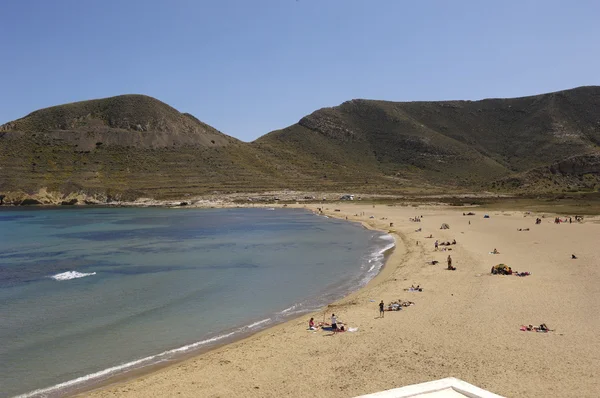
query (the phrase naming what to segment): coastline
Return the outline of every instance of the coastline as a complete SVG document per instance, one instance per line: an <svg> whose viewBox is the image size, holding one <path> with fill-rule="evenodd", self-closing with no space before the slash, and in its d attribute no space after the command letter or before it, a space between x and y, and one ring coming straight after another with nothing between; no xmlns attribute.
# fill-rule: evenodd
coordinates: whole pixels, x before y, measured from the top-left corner
<svg viewBox="0 0 600 398"><path fill-rule="evenodd" d="M291 307L272 315L270 319L264 319L247 325L239 326L224 330L213 336L207 336L204 340L185 346L176 348L151 356L119 365L55 385L18 395L18 397L35 397L39 396L52 397L77 396L86 395L90 392L120 383L131 381L176 365L214 350L245 340L250 339L256 335L306 316L315 311L314 300L311 302L303 299ZM386 261L394 250L396 244L392 242L392 247L374 245L370 252L372 257L381 254L381 261L377 261L379 273L385 268ZM343 287L336 295L334 303L342 300L359 289L364 288L365 284L364 280L358 284L353 284L350 293ZM300 207L279 207L283 209L292 209L296 211L308 211L315 216L320 216L314 209L308 209ZM377 230L366 223L360 222L352 222L368 230L377 231L387 236L387 231ZM299 305L308 307L299 311L293 308ZM369 274L368 270L362 274L361 280ZM330 218L340 219L332 214ZM256 207L273 207L271 206L252 206ZM368 284L374 278L370 276ZM328 303L327 307L332 304Z"/></svg>
<svg viewBox="0 0 600 398"><path fill-rule="evenodd" d="M324 306L317 312L311 312L301 313L284 320L256 330L243 333L234 337L225 338L214 344L187 352L165 363L157 363L129 370L123 373L117 374L106 379L95 382L90 386L82 386L64 394L59 394L60 397L82 397L94 392L99 392L110 387L133 381L139 378L159 372L179 365L190 360L196 359L204 354L230 346L243 343L261 335L276 332L280 329L295 325L300 318L314 317L318 319L323 312L330 308L343 306L356 295L385 280L393 271L388 265L392 256L402 254L398 248L399 239L394 238L395 242L394 246L388 249L383 253L385 257L384 263L377 274L364 285L338 299ZM400 238L400 242L405 242L401 235L394 231L376 226L365 220L351 220L333 211L326 210L320 214L317 208L299 204L287 206L287 208L309 211L315 215L328 217L359 224L364 228ZM255 205L242 207L255 208L269 208L274 206L268 205ZM286 208L282 206L275 206L277 208Z"/></svg>
<svg viewBox="0 0 600 398"><path fill-rule="evenodd" d="M336 300L324 306L317 312L306 312L295 314L283 320L270 324L266 327L224 338L213 344L187 352L165 363L156 363L138 368L134 368L123 373L116 374L106 379L95 382L90 386L82 386L64 394L56 395L60 397L82 397L95 392L99 392L111 387L130 382L140 378L166 370L214 351L246 342L261 336L295 324L301 318L316 317L329 308L338 306L362 290L368 289L370 285L378 283L379 279L385 278L386 274L390 271L388 265L391 256L398 252L398 240L395 238L395 244L390 248L384 251L384 262L378 273L364 285ZM359 224L366 229L379 232L388 235L397 235L382 228L377 228L365 221L350 220L345 219L334 212L329 212L320 214L317 209L299 205L291 205L286 208L293 209L306 210L318 216L325 216ZM248 208L269 208L274 206L266 205L254 205ZM275 208L285 208L280 205Z"/></svg>
<svg viewBox="0 0 600 398"><path fill-rule="evenodd" d="M349 327L359 327L356 333L331 334L307 331L307 314L251 336L142 376L81 394L93 398L167 396L190 397L222 397L242 394L249 397L295 396L313 391L324 397L350 397L446 377L456 377L504 396L554 395L564 397L594 397L600 386L594 375L600 348L595 332L600 326L600 320L595 316L600 308L600 275L595 258L594 242L600 228L597 217L578 224L554 225L548 217L538 227L533 227L535 215L517 211L485 210L492 218L483 219L483 208L473 209L478 214L472 218L461 216L464 208L369 205L362 203L327 204L326 215L360 222L385 231L392 221L398 237L396 250L390 255L383 270L364 287L318 312L317 321L333 312ZM443 240L458 240L451 253L458 271L445 271L446 253L434 251L432 241L424 237L430 233ZM377 301L389 302L399 298L413 300L417 305L378 318ZM520 271L530 271L532 275L525 278L489 275L490 265L499 262L507 263ZM521 332L519 325L547 323L555 332L545 334ZM407 293L403 289L419 283L424 289L422 293ZM407 221L416 215L424 215L421 224ZM494 257L487 253L496 246L503 254ZM565 255L576 251L578 259L572 263ZM441 222L449 223L452 229L440 230ZM517 232L520 227L528 227L531 231ZM438 265L430 265L431 258L440 261Z"/></svg>
<svg viewBox="0 0 600 398"><path fill-rule="evenodd" d="M477 217L465 218L460 213L465 209L435 206L373 206L362 203L330 203L290 206L314 210L320 206L329 206L326 216L360 223L365 227L387 232L389 223L393 221L397 244L380 273L365 286L322 309L316 319L334 310L348 326L360 328L358 332L332 336L305 330L309 314L304 314L231 343L220 345L200 354L194 353L187 359L108 381L99 387L76 395L100 398L117 397L176 396L180 397L245 395L251 397L294 396L309 388L326 397L352 396L452 376L506 396L556 395L566 397L593 397L600 384L593 376L594 358L600 357L600 344L594 334L600 323L594 315L600 308L599 272L595 264L594 239L600 228L598 216L581 224L554 226L551 219L525 233L516 231L518 227L530 227L535 215L518 211L486 210L492 219L482 220L483 208L474 209ZM445 253L433 252L432 243L423 237L430 232L444 239L456 238L458 242L452 253L458 268L456 272L445 272ZM416 305L378 320L376 306L380 298L388 302L399 297L415 300ZM522 271L531 271L533 276L525 278L489 276L489 266L491 261L508 263ZM546 322L558 332L540 336L519 331L519 324ZM561 259L566 251L576 251L580 259L566 267ZM402 290L414 283L423 285L424 293L407 293ZM489 256L486 250L494 246L504 253L500 256ZM423 223L407 222L415 214L424 214ZM439 231L440 222L450 222L451 230ZM432 258L442 262L436 266L425 265ZM562 305L552 306L549 299ZM578 289L564 289L573 284Z"/></svg>
<svg viewBox="0 0 600 398"><path fill-rule="evenodd" d="M187 352L165 363L157 363L130 370L93 383L89 386L84 385L64 394L58 394L59 397L83 397L95 392L100 392L108 388L119 385L178 366L188 361L196 359L208 353L249 341L256 338L296 324L299 319L313 316L317 319L325 311L331 307L341 306L345 302L363 290L385 278L390 271L388 266L390 257L398 252L398 240L395 238L395 245L384 252L384 262L378 273L363 286L324 306L317 312L308 312L296 314L266 327L225 338L213 344ZM320 214L316 208L299 205L293 205L286 207L291 209L306 210L318 216L325 216L359 224L366 229L389 235L397 235L382 228L377 228L365 221L345 219L334 212ZM274 207L269 205L260 205L255 207ZM285 208L280 205L276 208Z"/></svg>

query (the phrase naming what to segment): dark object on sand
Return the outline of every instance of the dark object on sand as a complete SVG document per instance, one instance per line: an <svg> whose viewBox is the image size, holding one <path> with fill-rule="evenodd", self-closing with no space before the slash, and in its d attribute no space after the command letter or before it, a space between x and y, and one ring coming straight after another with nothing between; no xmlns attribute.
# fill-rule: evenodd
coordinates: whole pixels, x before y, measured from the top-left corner
<svg viewBox="0 0 600 398"><path fill-rule="evenodd" d="M496 275L496 274L501 275L511 275L513 272L511 268L505 264L500 264L493 266L491 269L491 274Z"/></svg>

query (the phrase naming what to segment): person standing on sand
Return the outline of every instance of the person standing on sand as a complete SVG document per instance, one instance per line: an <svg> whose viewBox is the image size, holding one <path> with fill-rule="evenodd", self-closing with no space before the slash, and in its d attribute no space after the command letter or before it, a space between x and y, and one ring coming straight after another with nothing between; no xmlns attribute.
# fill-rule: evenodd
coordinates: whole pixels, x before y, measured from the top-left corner
<svg viewBox="0 0 600 398"><path fill-rule="evenodd" d="M382 319L384 316L384 302L382 299L381 302L379 304L379 314Z"/></svg>
<svg viewBox="0 0 600 398"><path fill-rule="evenodd" d="M448 266L448 270L452 270L456 269L452 266L452 259L450 255L448 255L447 262Z"/></svg>
<svg viewBox="0 0 600 398"><path fill-rule="evenodd" d="M436 240L434 244L435 250L436 252L438 249L438 243L439 245L438 240Z"/></svg>
<svg viewBox="0 0 600 398"><path fill-rule="evenodd" d="M335 315L336 314L332 314L331 319L331 327L333 332L336 333L338 330L337 323L337 319Z"/></svg>

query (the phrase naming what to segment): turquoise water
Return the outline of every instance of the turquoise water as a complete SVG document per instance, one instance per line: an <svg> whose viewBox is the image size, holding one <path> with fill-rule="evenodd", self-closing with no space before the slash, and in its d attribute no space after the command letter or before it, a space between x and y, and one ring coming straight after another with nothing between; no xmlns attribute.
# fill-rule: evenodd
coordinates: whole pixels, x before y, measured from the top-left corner
<svg viewBox="0 0 600 398"><path fill-rule="evenodd" d="M383 252L394 244L390 237L347 222L321 217L301 210L233 209L218 210L172 209L79 208L62 210L0 210L0 396L58 396L83 383L97 382L116 373L174 358L178 355L269 326L286 318L316 309L365 283L377 273L383 264Z"/></svg>

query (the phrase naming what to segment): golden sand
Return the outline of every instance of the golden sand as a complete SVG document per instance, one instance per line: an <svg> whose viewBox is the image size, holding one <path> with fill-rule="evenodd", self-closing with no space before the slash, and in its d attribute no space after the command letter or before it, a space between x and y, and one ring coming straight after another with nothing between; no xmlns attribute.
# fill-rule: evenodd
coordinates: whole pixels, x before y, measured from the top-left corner
<svg viewBox="0 0 600 398"><path fill-rule="evenodd" d="M308 315L271 328L247 338L141 377L83 394L92 397L270 397L293 396L348 397L453 376L506 397L600 397L600 262L599 258L600 224L591 219L581 223L554 225L552 216L546 217L541 225L534 225L535 216L520 212L489 212L490 219L483 219L484 210L475 210L476 216L462 216L463 210L438 207L408 207L374 206L349 203L328 205L327 214L362 222L383 230L393 229L397 244L383 271L364 288L312 316L320 320L334 312L347 326L359 328L355 333L312 332L307 330ZM379 317L378 302L398 299L414 301L416 305ZM490 268L497 263L506 263L515 270L532 272L528 277L490 275ZM554 333L520 332L520 325L546 323ZM435 239L457 242L449 252L434 251ZM452 256L456 271L445 270L448 253ZM424 292L405 292L413 283L424 287ZM410 222L408 218L423 215L421 223ZM441 223L449 223L450 229L440 230ZM488 254L495 248L501 254ZM518 228L531 228L519 233ZM424 238L433 233L433 239Z"/></svg>

